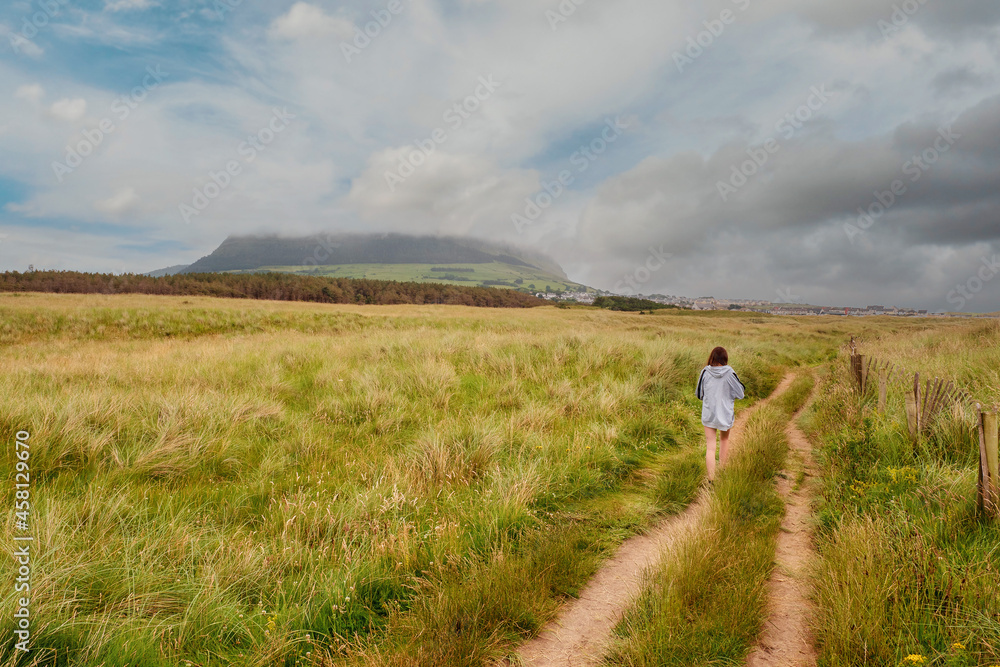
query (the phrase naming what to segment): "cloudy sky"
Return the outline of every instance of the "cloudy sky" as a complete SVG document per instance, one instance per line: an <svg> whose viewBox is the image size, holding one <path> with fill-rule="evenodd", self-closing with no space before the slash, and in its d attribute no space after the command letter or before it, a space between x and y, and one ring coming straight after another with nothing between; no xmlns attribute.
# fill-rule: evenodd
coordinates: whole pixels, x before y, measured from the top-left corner
<svg viewBox="0 0 1000 667"><path fill-rule="evenodd" d="M850 305L880 304L967 311L1000 311L1000 87L1000 4L992 0L509 0L34 0L1 3L0 20L0 270L35 267L123 272L187 263L211 252L228 234L266 231L363 230L466 234L539 248L556 258L574 279L605 289Z"/></svg>

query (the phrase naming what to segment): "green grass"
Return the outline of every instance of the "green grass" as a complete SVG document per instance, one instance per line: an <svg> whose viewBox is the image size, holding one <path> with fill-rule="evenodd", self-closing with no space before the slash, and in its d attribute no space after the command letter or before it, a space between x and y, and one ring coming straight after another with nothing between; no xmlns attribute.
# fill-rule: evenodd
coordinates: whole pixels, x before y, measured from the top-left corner
<svg viewBox="0 0 1000 667"><path fill-rule="evenodd" d="M805 423L822 444L819 459L823 471L822 497L818 506L820 559L815 581L819 615L816 624L821 666L900 665L910 655L923 656L927 665L971 666L1000 664L1000 526L976 516L975 489L978 445L973 408L961 404L943 412L929 435L912 444L907 433L901 385L891 387L887 412L879 415L872 396L860 401L848 381L846 356L834 365ZM952 378L988 405L996 401L1000 387L996 382L1000 328L991 323L967 323L953 331L902 332L869 341L861 350L880 358L891 358L924 375Z"/></svg>
<svg viewBox="0 0 1000 667"><path fill-rule="evenodd" d="M476 264L360 264L317 266L276 266L262 267L254 271L268 271L348 278L363 278L375 280L390 280L404 282L431 282L455 285L482 286L484 281L504 281L511 284L505 286L532 291L546 291L547 286L551 292L572 291L589 291L586 287L550 273L533 267L513 265L499 262ZM432 268L472 269L472 272L451 272L431 271Z"/></svg>
<svg viewBox="0 0 1000 667"><path fill-rule="evenodd" d="M33 660L40 665L171 665L480 664L507 653L542 626L622 540L688 503L701 475L699 405L693 395L697 373L713 345L726 345L753 401L772 391L785 366L826 357L838 341L809 322L783 320L757 325L732 317L644 316L589 310L534 309L517 315L462 307L364 307L141 296L0 295L0 429L6 441L19 429L31 432ZM11 637L15 570L6 567L0 632ZM0 665L26 664L5 644L0 650ZM13 460L5 456L3 474L13 479Z"/></svg>
<svg viewBox="0 0 1000 667"><path fill-rule="evenodd" d="M667 555L661 567L650 575L649 581L635 608L627 614L616 630L617 639L605 663L632 667L719 664L741 664L763 624L767 598L767 582L772 568L775 539L785 509L773 483L788 451L783 429L791 415L802 406L813 388L812 376L807 373L799 377L785 393L750 416L741 442L730 464L721 471L702 524Z"/></svg>
<svg viewBox="0 0 1000 667"><path fill-rule="evenodd" d="M20 658L3 644L0 665L182 665L481 665L506 654L539 629L625 538L689 504L704 475L694 382L712 346L726 345L753 402L771 392L786 368L829 361L848 335L920 340L925 352L974 345L995 350L992 333L946 323L836 321L686 312L638 314L540 308L516 313L458 307L366 307L189 298L0 294L0 432L8 443L19 429L31 432L33 654ZM767 424L795 406L781 401L758 416L756 458L737 463L720 479L714 527L739 556L711 599L697 597L705 571L693 571L686 592L681 635L704 655L740 655L759 618L759 588L779 512L769 483L782 445ZM916 454L901 446L898 421L862 441L842 445L857 470L875 459L898 468L920 459L921 491L938 513L918 524L927 551L945 544L968 560L968 603L942 627L972 623L979 656L995 638L995 534L971 520L963 503L942 503L971 484L960 422L940 428ZM853 507L886 517L898 490L880 467L884 488ZM15 570L5 567L0 632L11 637ZM825 404L815 413L822 424L854 423L849 407ZM836 516L852 506L844 495L822 513L829 532L839 530ZM675 629L658 619L648 634L668 646ZM886 558L901 558L911 542L889 542ZM722 600L744 612L725 621ZM795 404L806 390L794 386L787 400ZM3 474L13 479L13 459L5 456ZM889 535L899 527L894 519L880 519ZM684 567L699 567L695 550Z"/></svg>

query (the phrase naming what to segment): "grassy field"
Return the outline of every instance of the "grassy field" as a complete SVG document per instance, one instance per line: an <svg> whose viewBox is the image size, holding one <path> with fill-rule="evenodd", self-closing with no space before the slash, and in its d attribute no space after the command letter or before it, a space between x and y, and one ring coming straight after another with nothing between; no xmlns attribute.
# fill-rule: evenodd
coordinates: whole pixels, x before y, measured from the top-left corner
<svg viewBox="0 0 1000 667"><path fill-rule="evenodd" d="M873 396L861 401L854 393L847 376L848 358L842 357L831 369L807 424L821 446L819 458L824 468L824 492L818 507L820 559L816 579L820 616L816 621L821 665L943 665L958 667L1000 664L1000 528L976 516L975 493L978 441L974 406L962 403L944 411L929 434L913 444L908 436L903 401L902 379L890 389L886 414L878 414ZM967 390L987 408L1000 406L1000 326L995 322L970 322L940 330L882 335L864 340L860 350L875 357L893 361L926 377L946 377Z"/></svg>
<svg viewBox="0 0 1000 667"><path fill-rule="evenodd" d="M502 281L510 284L505 286L539 292L587 291L586 287L533 267L519 266L497 262L474 264L359 264L324 266L275 266L263 267L258 271L275 271L307 275L401 281L428 282L469 286L483 286L485 281ZM435 268L444 269L461 269L458 271L431 271Z"/></svg>
<svg viewBox="0 0 1000 667"><path fill-rule="evenodd" d="M364 307L183 298L11 294L0 296L0 428L11 449L3 471L13 481L13 437L18 430L31 433L32 655L25 657L3 644L2 665L482 665L509 653L553 615L622 540L690 502L704 471L695 377L712 345L726 345L752 401L767 395L789 367L839 362L836 349L848 336L949 337L933 322L769 318L726 313L661 312L654 315L546 308L512 312L460 307ZM0 633L13 634L14 570L6 567ZM4 498L13 504L13 483Z"/></svg>

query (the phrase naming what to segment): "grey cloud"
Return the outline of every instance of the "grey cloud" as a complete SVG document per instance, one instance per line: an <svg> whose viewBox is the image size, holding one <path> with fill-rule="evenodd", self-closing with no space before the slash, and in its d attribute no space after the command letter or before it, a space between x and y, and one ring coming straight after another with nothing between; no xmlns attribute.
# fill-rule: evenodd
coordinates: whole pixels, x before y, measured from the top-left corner
<svg viewBox="0 0 1000 667"><path fill-rule="evenodd" d="M581 219L580 244L591 252L602 249L611 255L605 267L594 271L608 281L640 259L646 244L664 242L679 257L673 270L660 271L655 278L664 282L659 291L671 291L670 282L688 285L692 294L711 290L713 284L799 285L798 290L834 297L839 294L862 298L932 303L944 309L949 285L975 268L976 254L1000 246L1000 96L987 100L960 116L949 131L931 120L905 124L886 134L863 141L843 142L827 131L783 143L749 182L723 202L716 185L730 177L732 167L750 160L744 145L728 144L706 159L693 153L652 160L604 185ZM843 226L849 222L860 229L858 210L876 204L881 193L890 205L887 213L875 216L870 227L851 241ZM1000 305L1000 280L992 302L985 292L974 306ZM895 180L906 186L901 195L886 195Z"/></svg>
<svg viewBox="0 0 1000 667"><path fill-rule="evenodd" d="M794 11L826 32L865 30L881 39L880 20L892 25L915 22L931 35L952 38L966 37L970 35L987 36L1000 22L1000 4L981 0L856 0L844 0L840 2L806 2L794 0L783 4L786 10Z"/></svg>
<svg viewBox="0 0 1000 667"><path fill-rule="evenodd" d="M943 96L978 89L992 82L995 77L974 71L972 68L966 66L949 69L942 72L935 76L931 83L932 89L937 96Z"/></svg>

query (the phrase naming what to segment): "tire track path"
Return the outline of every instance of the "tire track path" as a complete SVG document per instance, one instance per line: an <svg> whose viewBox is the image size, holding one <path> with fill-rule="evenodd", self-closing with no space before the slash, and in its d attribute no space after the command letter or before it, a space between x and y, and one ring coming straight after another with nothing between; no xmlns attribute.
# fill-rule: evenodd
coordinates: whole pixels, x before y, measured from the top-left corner
<svg viewBox="0 0 1000 667"><path fill-rule="evenodd" d="M786 430L790 451L790 459L797 459L796 470L788 471L779 479L778 490L786 502L786 512L777 541L774 570L770 580L770 611L760 641L748 657L747 667L816 667L817 657L811 628L814 612L808 576L808 569L814 555L810 504L815 467L811 451L811 443L797 426L793 417ZM789 478L800 470L804 475L802 484L797 489Z"/></svg>
<svg viewBox="0 0 1000 667"><path fill-rule="evenodd" d="M656 565L676 541L699 525L706 507L707 492L703 490L696 499L684 512L666 519L644 534L633 537L623 543L613 558L606 562L590 580L578 598L566 604L555 620L546 625L537 637L524 644L518 652L518 664L528 667L587 667L599 665L615 626L641 592L643 572ZM789 373L771 395L741 414L734 425L730 443L731 448L739 447L746 421L757 408L783 393L796 377Z"/></svg>

